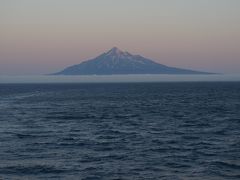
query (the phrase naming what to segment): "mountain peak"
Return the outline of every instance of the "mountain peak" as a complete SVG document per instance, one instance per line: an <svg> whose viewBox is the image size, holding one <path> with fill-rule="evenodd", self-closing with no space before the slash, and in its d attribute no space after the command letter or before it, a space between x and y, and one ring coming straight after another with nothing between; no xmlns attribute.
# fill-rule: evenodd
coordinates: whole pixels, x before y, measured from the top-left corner
<svg viewBox="0 0 240 180"><path fill-rule="evenodd" d="M115 55L116 56L123 55L126 53L124 52L118 48L116 47L114 47L108 51L107 54L108 55Z"/></svg>

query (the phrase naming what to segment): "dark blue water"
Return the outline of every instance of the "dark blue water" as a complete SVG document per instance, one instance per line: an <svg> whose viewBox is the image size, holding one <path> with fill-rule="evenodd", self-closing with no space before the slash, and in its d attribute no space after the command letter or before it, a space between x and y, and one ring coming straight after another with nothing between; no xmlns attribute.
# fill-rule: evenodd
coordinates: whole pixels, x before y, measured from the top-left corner
<svg viewBox="0 0 240 180"><path fill-rule="evenodd" d="M218 180L225 179L240 179L240 83L212 83L159 83L105 84L4 84L0 85L0 179L74 179L97 180L124 179L129 180L154 179L214 179Z"/></svg>

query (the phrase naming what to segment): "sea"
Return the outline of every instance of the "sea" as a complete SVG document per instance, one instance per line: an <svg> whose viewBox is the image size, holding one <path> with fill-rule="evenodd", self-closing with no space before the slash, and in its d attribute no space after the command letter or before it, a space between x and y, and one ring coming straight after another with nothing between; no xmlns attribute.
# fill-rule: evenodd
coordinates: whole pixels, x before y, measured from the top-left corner
<svg viewBox="0 0 240 180"><path fill-rule="evenodd" d="M29 82L22 82L0 83L0 180L7 180L64 179L69 180L183 180L236 180L240 179L240 81L184 82L105 82L97 83L81 82L35 83Z"/></svg>

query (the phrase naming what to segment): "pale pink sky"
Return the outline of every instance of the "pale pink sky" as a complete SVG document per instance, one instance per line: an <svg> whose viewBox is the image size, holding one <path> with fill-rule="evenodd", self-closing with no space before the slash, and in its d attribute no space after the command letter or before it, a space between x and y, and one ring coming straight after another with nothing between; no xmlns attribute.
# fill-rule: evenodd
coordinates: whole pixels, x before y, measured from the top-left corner
<svg viewBox="0 0 240 180"><path fill-rule="evenodd" d="M42 74L56 72L67 66L80 63L81 61L93 58L115 46L134 54L140 54L163 64L177 67L188 68L205 71L228 73L240 73L240 0L165 0L103 0L99 1L95 0L10 0L2 0L0 6L0 74Z"/></svg>

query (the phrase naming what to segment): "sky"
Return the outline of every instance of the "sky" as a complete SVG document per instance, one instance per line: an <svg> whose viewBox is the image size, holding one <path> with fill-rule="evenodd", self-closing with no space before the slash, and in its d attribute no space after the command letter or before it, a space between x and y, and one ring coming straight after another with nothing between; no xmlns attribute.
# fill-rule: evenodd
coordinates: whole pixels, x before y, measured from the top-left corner
<svg viewBox="0 0 240 180"><path fill-rule="evenodd" d="M166 65L203 71L225 73L240 73L240 0L234 0L118 0L0 0L0 75L23 75L46 74L56 72L68 66L93 58L115 46L123 50L134 54L138 54Z"/></svg>

